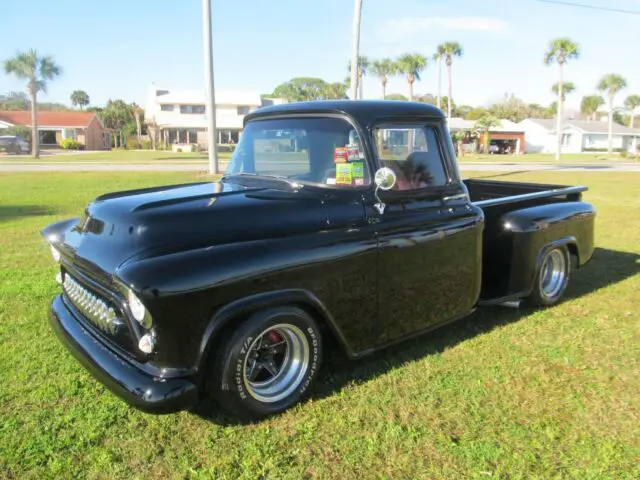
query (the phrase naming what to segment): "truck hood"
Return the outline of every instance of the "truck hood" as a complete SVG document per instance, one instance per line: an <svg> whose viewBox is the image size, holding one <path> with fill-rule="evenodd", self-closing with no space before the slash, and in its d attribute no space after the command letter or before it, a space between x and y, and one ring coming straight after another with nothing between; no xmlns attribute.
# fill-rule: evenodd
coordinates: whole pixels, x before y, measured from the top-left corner
<svg viewBox="0 0 640 480"><path fill-rule="evenodd" d="M223 182L209 182L118 192L101 196L89 204L82 217L47 226L42 232L43 236L60 250L61 254L76 267L95 278L108 282L119 266L136 256L147 256L180 251L191 248L202 248L230 242L247 241L286 234L293 234L313 228L327 227L326 213L321 207L323 198L316 193L311 195L302 189L298 191L257 186L249 187Z"/></svg>

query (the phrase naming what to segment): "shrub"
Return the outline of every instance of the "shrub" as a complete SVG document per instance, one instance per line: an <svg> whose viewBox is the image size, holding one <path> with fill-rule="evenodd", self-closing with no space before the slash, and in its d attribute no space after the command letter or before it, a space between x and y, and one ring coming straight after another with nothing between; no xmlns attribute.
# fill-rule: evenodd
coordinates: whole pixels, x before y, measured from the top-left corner
<svg viewBox="0 0 640 480"><path fill-rule="evenodd" d="M176 151L178 153L182 153L182 148L177 148Z"/></svg>
<svg viewBox="0 0 640 480"><path fill-rule="evenodd" d="M138 147L137 140L135 139L131 139L127 140L127 148L133 150L137 149Z"/></svg>
<svg viewBox="0 0 640 480"><path fill-rule="evenodd" d="M60 147L64 149L71 150L77 150L81 149L81 145L75 140L71 138L64 138L60 143Z"/></svg>
<svg viewBox="0 0 640 480"><path fill-rule="evenodd" d="M150 150L151 148L151 141L149 140L143 140L142 145L142 149L146 150Z"/></svg>
<svg viewBox="0 0 640 480"><path fill-rule="evenodd" d="M196 144L192 144L190 148L190 150L192 153L197 151L197 146Z"/></svg>

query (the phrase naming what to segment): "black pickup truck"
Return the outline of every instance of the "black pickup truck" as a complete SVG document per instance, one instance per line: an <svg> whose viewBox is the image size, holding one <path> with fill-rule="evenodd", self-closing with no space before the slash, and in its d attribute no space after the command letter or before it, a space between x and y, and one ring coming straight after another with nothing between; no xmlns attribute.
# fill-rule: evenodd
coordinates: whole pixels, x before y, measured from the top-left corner
<svg viewBox="0 0 640 480"><path fill-rule="evenodd" d="M165 413L194 407L204 395L213 397L224 411L239 417L258 418L286 409L306 395L316 379L329 336L353 359L471 314L478 306L523 302L544 307L558 303L566 289L572 264L579 267L590 261L594 248L594 207L580 200L585 187L461 179L443 112L426 104L386 101L319 101L262 108L246 116L243 134L223 177L218 181L143 189L106 194L90 203L82 216L47 226L42 232L60 269L58 278L62 291L52 302L52 325L59 338L93 375L129 403L148 412Z"/></svg>

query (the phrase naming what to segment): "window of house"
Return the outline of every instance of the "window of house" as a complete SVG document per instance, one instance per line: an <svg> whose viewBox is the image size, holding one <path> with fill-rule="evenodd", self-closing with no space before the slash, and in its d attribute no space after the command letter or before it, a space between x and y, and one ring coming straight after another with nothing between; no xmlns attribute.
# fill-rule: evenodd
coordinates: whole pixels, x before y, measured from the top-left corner
<svg viewBox="0 0 640 480"><path fill-rule="evenodd" d="M237 109L237 114L240 115L245 115L249 113L250 109L250 107L248 106L238 106Z"/></svg>
<svg viewBox="0 0 640 480"><path fill-rule="evenodd" d="M173 111L174 109L174 105L162 104L161 107L161 111Z"/></svg>
<svg viewBox="0 0 640 480"><path fill-rule="evenodd" d="M570 145L569 144L571 140L571 134L562 134L561 143L564 146Z"/></svg>
<svg viewBox="0 0 640 480"><path fill-rule="evenodd" d="M449 179L445 169L443 156L435 129L431 127L404 125L382 125L374 129L373 134L377 155L381 165L391 168L396 174L397 180L394 189L399 190L406 190L442 186L447 184Z"/></svg>
<svg viewBox="0 0 640 480"><path fill-rule="evenodd" d="M183 114L204 114L205 112L205 106L203 105L180 105L180 113Z"/></svg>

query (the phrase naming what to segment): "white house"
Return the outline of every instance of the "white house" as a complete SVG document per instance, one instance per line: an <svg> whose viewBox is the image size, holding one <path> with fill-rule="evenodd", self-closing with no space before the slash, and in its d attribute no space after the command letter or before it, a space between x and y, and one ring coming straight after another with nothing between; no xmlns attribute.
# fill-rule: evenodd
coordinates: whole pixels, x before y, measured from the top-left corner
<svg viewBox="0 0 640 480"><path fill-rule="evenodd" d="M585 153L601 151L608 151L608 121L587 121L565 120L563 124L562 135L562 153ZM519 125L525 130L526 146L526 153L555 153L557 139L556 132L556 120L548 119L524 119ZM614 123L612 139L614 150L635 153L640 143L640 129L633 129Z"/></svg>
<svg viewBox="0 0 640 480"><path fill-rule="evenodd" d="M508 147L511 152L518 154L524 153L525 139L525 133L522 126L507 119L500 119L500 125L490 129L489 134L491 145L500 148L502 152ZM456 117L446 120L450 131L455 132L461 130L476 131L476 121L463 119Z"/></svg>
<svg viewBox="0 0 640 480"><path fill-rule="evenodd" d="M207 125L206 98L203 90L176 90L158 89L153 83L149 86L145 111L145 123L150 124L156 124L160 134L160 140L167 144L182 145L196 144L198 137L198 132L204 132ZM243 120L245 115L262 106L283 103L283 100L262 98L258 92L234 90L224 91L215 91L216 111L216 131L218 143L237 143L243 127Z"/></svg>

